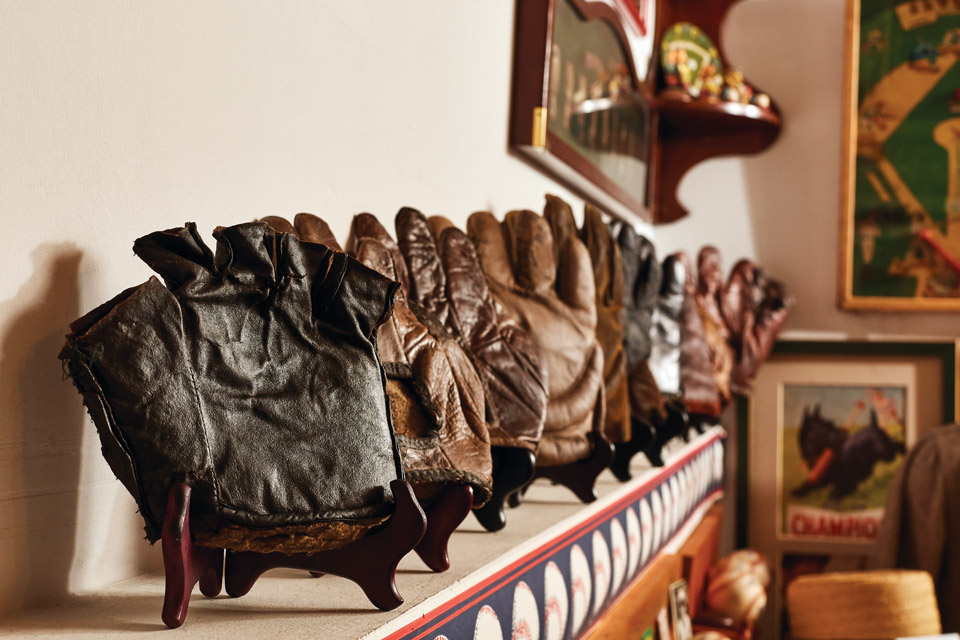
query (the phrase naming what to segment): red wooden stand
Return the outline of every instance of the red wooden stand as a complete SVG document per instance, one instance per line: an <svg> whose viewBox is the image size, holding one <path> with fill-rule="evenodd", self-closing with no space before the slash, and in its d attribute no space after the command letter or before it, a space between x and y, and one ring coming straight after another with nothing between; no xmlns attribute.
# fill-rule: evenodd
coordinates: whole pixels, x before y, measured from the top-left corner
<svg viewBox="0 0 960 640"><path fill-rule="evenodd" d="M426 517L416 500L409 484L403 480L393 480L390 485L395 499L395 512L382 528L338 550L294 554L227 551L225 562L223 550L194 546L189 535L189 515L190 487L182 482L171 487L162 533L162 546L166 576L166 589L162 620L171 628L180 627L185 619L192 589L199 579L202 594L212 597L220 593L221 576L228 594L237 597L247 594L261 574L271 569L285 567L338 575L356 582L374 605L383 610L392 610L403 602L395 586L395 572L400 559L416 547L426 530Z"/></svg>
<svg viewBox="0 0 960 640"><path fill-rule="evenodd" d="M208 597L214 597L220 593L223 578L224 556L223 549L193 546L189 530L189 510L191 487L184 483L177 483L170 487L166 512L162 528L161 546L165 572L165 595L161 618L168 627L176 628L182 625L185 619L193 587L199 582L201 592Z"/></svg>
<svg viewBox="0 0 960 640"><path fill-rule="evenodd" d="M473 499L473 490L471 486L462 484L447 485L441 494L425 509L427 525L425 533L415 548L416 553L430 569L436 572L446 571L450 566L448 547L449 539L453 532L466 518L472 509Z"/></svg>
<svg viewBox="0 0 960 640"><path fill-rule="evenodd" d="M613 446L600 432L592 431L588 435L591 441L592 447L591 455L583 460L563 465L536 468L534 479L541 478L550 479L553 483L568 487L583 503L591 503L597 499L595 488L596 479L609 465L613 457ZM518 505L520 496L515 492L514 495ZM510 504L513 505L513 497Z"/></svg>
<svg viewBox="0 0 960 640"><path fill-rule="evenodd" d="M491 532L500 531L506 524L506 519L504 505L510 496L526 485L532 480L535 469L535 457L533 452L522 448L493 446L491 450L493 463L493 489L491 498L484 506L474 510L476 518L484 528Z"/></svg>

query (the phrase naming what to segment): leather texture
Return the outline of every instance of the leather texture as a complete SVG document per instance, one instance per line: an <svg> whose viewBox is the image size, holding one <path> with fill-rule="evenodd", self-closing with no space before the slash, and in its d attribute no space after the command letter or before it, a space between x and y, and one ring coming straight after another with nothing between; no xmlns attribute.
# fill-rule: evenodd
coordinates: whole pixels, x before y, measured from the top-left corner
<svg viewBox="0 0 960 640"><path fill-rule="evenodd" d="M398 245L405 261L410 279L410 298L423 315L433 318L462 346L483 382L485 403L484 413L491 444L504 447L517 447L535 452L541 438L547 403L546 375L539 352L529 333L517 324L501 317L484 278L475 247L466 234L444 218L435 216L428 220L418 209L402 208L396 217L395 223Z"/></svg>
<svg viewBox="0 0 960 640"><path fill-rule="evenodd" d="M691 417L697 420L713 422L717 420L722 409L721 400L715 377L710 347L707 341L700 309L696 299L697 291L697 284L689 257L684 253L677 253L674 258L683 265L684 279L684 293L681 316L681 334L680 373L684 404Z"/></svg>
<svg viewBox="0 0 960 640"><path fill-rule="evenodd" d="M579 235L590 255L596 292L597 322L596 334L604 356L604 376L606 408L604 434L609 442L620 443L630 439L631 430L626 361L623 343L624 336L623 315L624 293L623 265L619 248L603 220L602 211L588 203L585 207L583 223ZM572 220L574 215L569 205L559 197L547 195L546 210L556 209L556 215Z"/></svg>
<svg viewBox="0 0 960 640"><path fill-rule="evenodd" d="M323 532L333 532L336 547L360 535L392 513L391 480L403 477L373 334L390 314L397 285L348 256L274 231L267 224L253 223L215 229L216 254L203 241L193 223L182 227L153 233L135 241L134 252L161 276L129 290L74 322L61 356L96 424L108 464L137 501L150 541L159 539L170 483L185 479L193 485L191 532L216 546L218 531L231 540L239 527L250 538L285 531L311 535L297 551L328 548Z"/></svg>
<svg viewBox="0 0 960 640"><path fill-rule="evenodd" d="M769 277L752 260L742 259L735 264L720 297L720 308L735 357L731 383L732 390L742 395L750 394L752 382L761 364L769 357L777 337L786 322L792 301L786 293L783 284Z"/></svg>
<svg viewBox="0 0 960 640"><path fill-rule="evenodd" d="M597 317L595 284L588 251L578 237L575 223L558 216L549 221L531 210L509 212L502 224L489 212L473 213L468 220L468 233L476 245L490 289L503 315L529 332L537 344L547 372L548 402L543 434L537 454L537 466L555 466L582 460L591 454L590 431L603 432L604 414L603 353L596 336Z"/></svg>
<svg viewBox="0 0 960 640"><path fill-rule="evenodd" d="M409 300L413 292L411 274L398 245L378 220L371 213L354 216L346 249L365 264L401 284L393 315L377 334L380 355L393 382L389 388L402 457L407 476L420 498L431 499L430 493L445 483L468 483L474 488L474 507L479 507L489 499L492 489L492 466L490 437L485 417L485 398L484 387L473 363L458 343L446 332L437 316L425 308L414 309L417 305ZM423 278L422 271L438 266L416 264L417 278Z"/></svg>
<svg viewBox="0 0 960 640"><path fill-rule="evenodd" d="M646 238L638 234L630 225L621 224L617 235L617 242L622 259L624 286L623 308L624 342L629 389L630 412L633 417L653 425L665 416L662 396L656 375L667 380L677 378L676 373L669 370L677 331L658 310L662 280L662 270L652 243Z"/></svg>
<svg viewBox="0 0 960 640"><path fill-rule="evenodd" d="M729 342L729 334L720 309L720 298L724 284L724 275L721 255L718 249L710 245L700 248L697 259L697 268L698 278L695 299L699 308L705 337L710 348L714 374L721 401L724 405L731 399L731 379L734 362L734 354Z"/></svg>

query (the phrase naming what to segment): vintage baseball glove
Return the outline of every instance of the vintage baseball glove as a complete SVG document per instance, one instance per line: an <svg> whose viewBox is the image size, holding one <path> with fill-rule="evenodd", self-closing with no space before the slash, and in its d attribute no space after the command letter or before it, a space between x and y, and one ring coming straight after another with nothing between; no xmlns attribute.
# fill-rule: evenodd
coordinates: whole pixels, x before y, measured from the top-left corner
<svg viewBox="0 0 960 640"><path fill-rule="evenodd" d="M272 230L267 224L253 223L215 229L216 255L205 245L193 223L182 227L153 233L135 241L134 251L162 277L131 288L75 322L60 355L96 424L108 464L137 501L150 541L159 539L171 483L185 481L192 485L191 526L195 544L239 550L304 552L337 548L362 536L392 513L391 481L402 477L399 455L389 417L384 378L373 335L390 314L397 285L346 255Z"/></svg>
<svg viewBox="0 0 960 640"><path fill-rule="evenodd" d="M468 220L468 233L476 244L490 290L506 317L531 334L546 365L548 400L544 429L537 456L537 465L545 467L567 464L587 458L591 453L590 431L602 432L604 421L603 354L596 337L597 316L595 287L589 253L577 236L575 227L554 216L550 221L532 211L510 211L501 225L489 212L473 213Z"/></svg>

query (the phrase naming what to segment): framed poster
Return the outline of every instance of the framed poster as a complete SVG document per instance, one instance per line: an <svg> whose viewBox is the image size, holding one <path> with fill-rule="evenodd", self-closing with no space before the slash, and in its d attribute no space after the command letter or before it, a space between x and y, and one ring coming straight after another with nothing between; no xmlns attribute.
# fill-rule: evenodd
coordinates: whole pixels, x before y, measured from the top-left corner
<svg viewBox="0 0 960 640"><path fill-rule="evenodd" d="M647 193L651 148L656 129L653 122L652 95L644 79L650 67L648 51L652 54L652 32L647 35L653 15L650 2L565 0L527 0L517 3L517 15L509 145L529 161L613 215L627 219L639 217L650 221ZM643 49L639 56L633 48Z"/></svg>
<svg viewBox="0 0 960 640"><path fill-rule="evenodd" d="M894 310L960 310L960 127L960 0L848 0L846 43L841 222L840 306L847 309Z"/></svg>
<svg viewBox="0 0 960 640"><path fill-rule="evenodd" d="M888 491L907 449L926 431L957 420L957 345L956 341L900 342L780 341L757 376L752 397L739 403L738 482L745 497L738 506L739 543L762 552L781 568L791 557L824 556L841 563L870 554L881 524ZM760 633L774 638L782 605L783 572L776 573L774 586L768 590L768 611L760 621Z"/></svg>

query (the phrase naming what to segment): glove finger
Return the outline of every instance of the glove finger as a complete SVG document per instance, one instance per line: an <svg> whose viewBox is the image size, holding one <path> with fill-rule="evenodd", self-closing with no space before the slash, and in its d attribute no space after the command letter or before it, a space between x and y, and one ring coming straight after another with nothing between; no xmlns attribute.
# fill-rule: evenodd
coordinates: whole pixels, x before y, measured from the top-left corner
<svg viewBox="0 0 960 640"><path fill-rule="evenodd" d="M587 203L584 213L584 221L581 233L581 238L587 248L591 261L598 298L608 304L615 302L622 305L623 283L622 266L618 250L614 256L614 250L616 246L612 241L609 230L603 222L600 210Z"/></svg>
<svg viewBox="0 0 960 640"><path fill-rule="evenodd" d="M516 282L522 288L533 292L544 293L555 287L557 271L554 244L549 224L544 218L531 210L510 211L504 219Z"/></svg>
<svg viewBox="0 0 960 640"><path fill-rule="evenodd" d="M362 238L354 248L353 254L356 259L366 266L376 271L386 277L397 280L397 272L395 260L391 252L380 242L371 238Z"/></svg>
<svg viewBox="0 0 960 640"><path fill-rule="evenodd" d="M497 316L494 303L482 271L475 247L463 231L450 225L439 236L440 256L446 276L450 308L448 323L465 341L470 347L487 342L495 337L497 330Z"/></svg>
<svg viewBox="0 0 960 640"><path fill-rule="evenodd" d="M640 237L631 225L622 224L617 235L617 243L622 257L624 290L624 304L629 307L635 306L637 284L641 264L640 247Z"/></svg>
<svg viewBox="0 0 960 640"><path fill-rule="evenodd" d="M411 297L429 313L434 316L442 323L446 324L449 306L446 291L446 279L436 244L427 219L421 212L404 206L398 213L395 221L398 244L405 261L411 282Z"/></svg>
<svg viewBox="0 0 960 640"><path fill-rule="evenodd" d="M560 298L570 307L591 313L595 316L592 324L595 328L596 300L596 291L589 254L583 243L576 236L567 238L561 252L561 258L557 278L557 292Z"/></svg>
<svg viewBox="0 0 960 640"><path fill-rule="evenodd" d="M467 223L467 233L476 246L485 275L494 281L511 288L515 286L512 264L506 242L506 234L501 225L490 212L483 211L471 214Z"/></svg>
<svg viewBox="0 0 960 640"><path fill-rule="evenodd" d="M638 236L637 269L637 278L634 298L636 306L646 312L651 312L655 308L663 280L664 272L657 258L654 246L645 236Z"/></svg>
<svg viewBox="0 0 960 640"><path fill-rule="evenodd" d="M403 295L408 297L410 293L410 284L409 277L404 260L399 248L392 237L375 216L368 213L361 213L353 217L347 243L347 252L357 257L356 248L362 239L367 238L375 240L391 253L395 276L389 276L400 282Z"/></svg>
<svg viewBox="0 0 960 640"><path fill-rule="evenodd" d="M296 234L294 227L291 223L284 218L279 216L266 216L255 221L268 224L278 234L283 233Z"/></svg>
<svg viewBox="0 0 960 640"><path fill-rule="evenodd" d="M295 228L298 236L302 241L311 242L324 245L331 249L342 252L343 250L329 226L324 220L319 217L309 213L299 213L295 216L294 223Z"/></svg>
<svg viewBox="0 0 960 640"><path fill-rule="evenodd" d="M572 209L568 203L559 197L546 193L545 199L544 216L550 227L554 245L554 254L559 262L560 253L568 238L578 237L578 232Z"/></svg>
<svg viewBox="0 0 960 640"><path fill-rule="evenodd" d="M718 249L714 246L706 245L699 251L697 259L697 271L698 287L701 293L715 293L719 292L723 284L723 275L722 258Z"/></svg>
<svg viewBox="0 0 960 640"><path fill-rule="evenodd" d="M433 234L435 238L439 239L443 231L447 228L456 226L449 219L443 216L434 215L428 219Z"/></svg>
<svg viewBox="0 0 960 640"><path fill-rule="evenodd" d="M195 223L191 222L180 228L154 232L138 239L134 242L133 249L136 255L161 276L169 288L173 290L205 273L214 270L214 257L212 252L199 235Z"/></svg>

